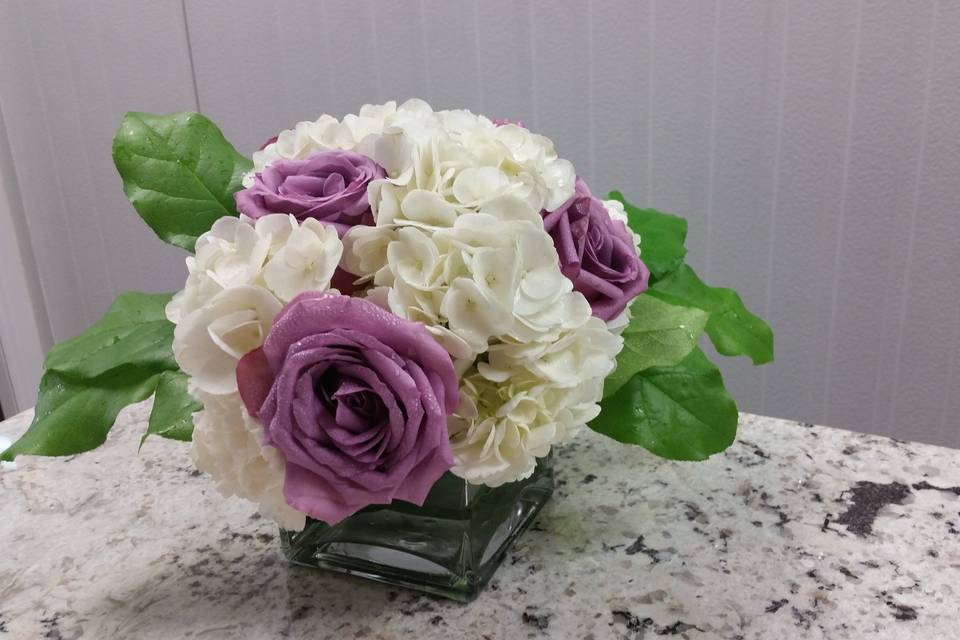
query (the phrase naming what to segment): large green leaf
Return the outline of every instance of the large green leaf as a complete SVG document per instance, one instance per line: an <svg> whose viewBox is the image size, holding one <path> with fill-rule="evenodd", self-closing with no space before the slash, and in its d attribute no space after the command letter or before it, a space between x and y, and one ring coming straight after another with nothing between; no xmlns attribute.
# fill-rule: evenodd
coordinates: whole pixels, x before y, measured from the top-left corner
<svg viewBox="0 0 960 640"><path fill-rule="evenodd" d="M47 371L42 378L38 400L33 421L26 433L0 456L2 460L9 461L22 454L35 455L69 455L93 449L103 443L119 412L125 406L148 398L155 388L159 377L155 372L123 365L93 380L85 381L73 379L55 371Z"/></svg>
<svg viewBox="0 0 960 640"><path fill-rule="evenodd" d="M82 334L53 348L45 361L46 371L42 379L33 423L23 437L3 454L4 459L11 459L18 454L61 455L77 453L94 448L104 441L119 411L126 405L146 399L164 381L164 397L158 418L158 431L162 416L170 415L171 424L175 418L175 391L179 382L168 380L178 369L172 354L173 325L164 318L164 308L171 294L124 293L120 295L104 316ZM179 435L185 434L185 427L168 426Z"/></svg>
<svg viewBox="0 0 960 640"><path fill-rule="evenodd" d="M101 319L78 336L53 346L45 361L45 368L83 379L94 378L120 365L132 365L156 371L177 369L177 365L173 358L171 347L174 326L165 318L164 309L171 296L170 294L147 294L135 292L128 292L120 295Z"/></svg>
<svg viewBox="0 0 960 640"><path fill-rule="evenodd" d="M699 349L694 349L682 362L673 366L647 369L636 374L615 393L601 401L601 414L589 424L590 428L621 442L637 444L662 457L679 460L701 460L728 447L734 441L738 420L737 406L725 390L720 372Z"/></svg>
<svg viewBox="0 0 960 640"><path fill-rule="evenodd" d="M641 237L641 258L650 271L650 282L655 282L677 269L683 262L686 252L684 244L687 232L687 221L680 217L650 209L642 209L627 202L619 191L614 191L609 194L608 198L620 201L624 206L630 228Z"/></svg>
<svg viewBox="0 0 960 640"><path fill-rule="evenodd" d="M617 368L604 381L604 397L612 395L636 373L651 367L672 365L681 361L695 347L710 314L698 308L669 304L646 294L636 298L630 307L632 320L623 333L624 346L617 358Z"/></svg>
<svg viewBox="0 0 960 640"><path fill-rule="evenodd" d="M136 112L126 113L113 142L113 159L122 179L125 193L140 215L162 240L192 251L197 237L209 229L217 218L236 214L233 194L240 189L243 174L252 168L252 163L234 149L210 120L197 113L185 112L162 116Z"/></svg>
<svg viewBox="0 0 960 640"><path fill-rule="evenodd" d="M689 266L684 265L652 287L647 293L672 304L696 307L709 312L710 316L706 326L706 332L719 353L730 356L745 355L751 358L754 364L762 364L772 361L774 356L773 335L769 326L761 319L747 310L738 294L731 289L711 287L702 282Z"/></svg>
<svg viewBox="0 0 960 640"><path fill-rule="evenodd" d="M154 402L148 424L148 428L141 441L141 445L149 435L157 435L167 438L184 441L191 441L193 429L192 414L202 408L187 392L187 384L188 376L180 371L168 371L161 374L155 395Z"/></svg>

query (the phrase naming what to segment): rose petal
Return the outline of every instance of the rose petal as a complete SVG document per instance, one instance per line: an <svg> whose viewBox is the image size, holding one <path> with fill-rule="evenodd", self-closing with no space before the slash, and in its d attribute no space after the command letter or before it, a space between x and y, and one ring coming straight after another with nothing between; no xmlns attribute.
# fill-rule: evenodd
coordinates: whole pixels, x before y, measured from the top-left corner
<svg viewBox="0 0 960 640"><path fill-rule="evenodd" d="M276 372L269 393L259 410L267 441L281 452L287 464L283 495L290 505L330 524L370 504L385 504L396 498L421 503L437 479L453 465L446 420L459 401L458 379L450 357L422 325L400 319L367 301L339 295L310 292L294 299L278 314L265 343L257 370L266 368Z"/></svg>
<svg viewBox="0 0 960 640"><path fill-rule="evenodd" d="M562 272L573 284L574 289L582 293L590 304L593 315L605 320L610 320L619 315L631 300L647 288L649 274L639 257L633 235L621 220L614 220L603 202L593 197L583 181L577 177L573 196L554 210L542 210L544 226L553 240Z"/></svg>
<svg viewBox="0 0 960 640"><path fill-rule="evenodd" d="M273 381L273 375L262 348L258 348L246 354L246 355L238 361L236 371L237 383L240 396L249 414L257 418L260 409L268 395Z"/></svg>

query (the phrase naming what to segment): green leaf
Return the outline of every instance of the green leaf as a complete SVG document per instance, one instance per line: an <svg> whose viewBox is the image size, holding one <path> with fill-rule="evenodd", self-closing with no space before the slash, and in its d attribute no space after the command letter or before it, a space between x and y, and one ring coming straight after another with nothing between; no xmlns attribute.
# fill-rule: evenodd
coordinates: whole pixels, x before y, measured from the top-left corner
<svg viewBox="0 0 960 640"><path fill-rule="evenodd" d="M633 231L641 236L641 257L650 272L650 283L655 282L677 269L683 262L686 252L684 244L687 232L687 221L680 217L659 212L653 209L641 209L627 202L619 191L612 191L607 198L622 202L628 218L628 224Z"/></svg>
<svg viewBox="0 0 960 640"><path fill-rule="evenodd" d="M78 336L53 346L45 361L45 368L82 379L92 379L120 365L132 365L155 371L176 369L177 365L173 358L171 347L174 325L167 320L164 313L165 306L172 294L149 294L128 292L120 295L101 319Z"/></svg>
<svg viewBox="0 0 960 640"><path fill-rule="evenodd" d="M640 295L631 305L631 322L623 332L624 346L617 358L617 368L604 381L604 397L612 395L636 373L651 367L677 364L696 346L698 338L704 330L709 314L698 308L672 305L647 295Z"/></svg>
<svg viewBox="0 0 960 640"><path fill-rule="evenodd" d="M126 114L113 141L113 159L122 179L125 194L146 223L165 241L192 251L196 238L210 228L215 220L223 216L237 215L232 195L240 189L243 174L252 168L251 161L237 152L209 119L197 113L185 112L162 116L136 112Z"/></svg>
<svg viewBox="0 0 960 640"><path fill-rule="evenodd" d="M762 319L748 311L737 293L731 289L710 287L701 281L689 266L683 265L676 271L652 286L648 293L669 303L699 308L709 312L710 316L706 326L706 332L719 353L729 356L747 355L757 365L772 361L774 356L772 330Z"/></svg>
<svg viewBox="0 0 960 640"><path fill-rule="evenodd" d="M8 460L19 454L48 455L67 455L89 450L103 443L120 410L129 404L146 399L163 381L164 391L160 409L154 408L160 430L163 415L171 416L166 430L189 436L184 425L175 426L176 389L180 381L169 379L180 374L172 354L173 325L165 319L164 308L172 295L129 292L120 295L104 316L79 336L55 346L47 356L33 423L23 437L2 454Z"/></svg>
<svg viewBox="0 0 960 640"><path fill-rule="evenodd" d="M119 412L125 406L148 398L156 387L159 375L136 367L124 366L115 369L93 380L86 381L73 379L56 371L47 371L42 378L34 419L26 433L0 456L2 460L11 461L18 455L69 455L93 449L103 443Z"/></svg>
<svg viewBox="0 0 960 640"><path fill-rule="evenodd" d="M734 441L738 420L737 406L725 390L720 372L697 347L678 365L647 369L636 374L615 393L601 402L601 414L589 424L591 429L624 443L637 444L662 457L679 460L701 460L725 449Z"/></svg>
<svg viewBox="0 0 960 640"><path fill-rule="evenodd" d="M202 408L187 392L187 375L179 371L168 371L161 374L157 388L147 430L141 440L141 446L149 435L157 435L166 438L184 441L191 441L193 429L192 414Z"/></svg>

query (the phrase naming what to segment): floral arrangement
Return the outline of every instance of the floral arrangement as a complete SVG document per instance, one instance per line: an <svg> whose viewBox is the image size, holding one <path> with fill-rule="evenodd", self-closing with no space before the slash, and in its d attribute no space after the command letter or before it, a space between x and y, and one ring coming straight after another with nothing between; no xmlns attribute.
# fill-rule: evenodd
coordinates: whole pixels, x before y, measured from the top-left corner
<svg viewBox="0 0 960 640"><path fill-rule="evenodd" d="M122 407L155 395L147 433L191 442L196 467L212 475L222 492L247 498L287 529L301 529L307 517L333 524L369 505L401 500L421 505L434 483L448 471L472 483L496 486L530 476L540 458L584 427L673 459L702 459L727 447L735 436L738 414L717 369L696 345L704 332L721 355L747 355L757 364L772 360L772 333L731 290L706 286L684 262L686 223L681 218L632 206L618 193L598 199L549 139L513 122L494 120L462 110L436 111L420 100L369 106L340 120L326 114L281 132L248 159L235 151L211 122L199 114L127 114L114 141L114 159L130 202L161 239L190 251L185 288L174 295L122 294L97 324L49 352L33 423L25 435L2 454L66 455L101 445Z"/></svg>

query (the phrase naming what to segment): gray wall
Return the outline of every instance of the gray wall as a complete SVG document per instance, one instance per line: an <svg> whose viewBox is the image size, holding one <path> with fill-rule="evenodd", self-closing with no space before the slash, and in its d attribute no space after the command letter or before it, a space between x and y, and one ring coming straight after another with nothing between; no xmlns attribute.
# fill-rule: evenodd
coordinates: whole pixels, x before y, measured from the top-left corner
<svg viewBox="0 0 960 640"><path fill-rule="evenodd" d="M634 201L689 217L691 261L710 282L738 287L748 304L771 321L777 336L777 363L757 370L737 361L724 369L744 409L930 442L960 445L960 223L960 2L923 0L789 2L784 0L599 2L362 2L61 1L9 0L0 4L0 102L19 192L9 211L24 218L22 226L39 275L41 310L55 339L68 337L96 318L122 289L172 290L183 282L182 252L159 244L125 203L108 155L111 136L124 110L168 111L199 109L220 123L228 138L246 153L280 129L324 111L341 115L364 103L419 95L438 107L466 106L492 116L518 118L552 137L597 192L619 187Z"/></svg>

